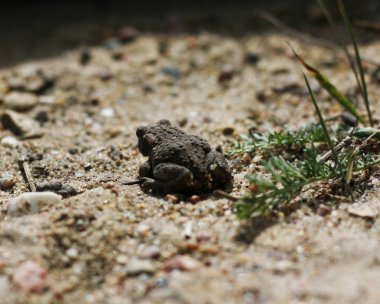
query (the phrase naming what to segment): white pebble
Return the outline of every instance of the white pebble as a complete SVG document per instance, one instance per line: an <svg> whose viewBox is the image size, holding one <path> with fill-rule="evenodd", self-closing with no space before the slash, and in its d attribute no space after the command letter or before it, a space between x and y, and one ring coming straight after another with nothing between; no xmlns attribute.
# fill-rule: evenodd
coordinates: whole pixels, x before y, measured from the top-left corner
<svg viewBox="0 0 380 304"><path fill-rule="evenodd" d="M100 115L104 117L109 118L113 117L115 114L115 113L114 109L110 107L106 107L101 110Z"/></svg>
<svg viewBox="0 0 380 304"><path fill-rule="evenodd" d="M36 213L40 212L43 207L61 202L61 196L58 195L52 192L28 192L20 195L14 198L9 202L8 209L8 215L13 216L19 216Z"/></svg>
<svg viewBox="0 0 380 304"><path fill-rule="evenodd" d="M78 250L76 248L72 247L70 248L66 251L66 255L70 257L70 258L74 258L78 257Z"/></svg>
<svg viewBox="0 0 380 304"><path fill-rule="evenodd" d="M30 93L16 92L12 92L10 93L4 97L4 106L10 109L17 111L24 111L29 110L35 106L37 104L38 100L36 95Z"/></svg>
<svg viewBox="0 0 380 304"><path fill-rule="evenodd" d="M9 136L5 136L5 137L1 139L1 145L8 148L15 148L20 145L20 143L15 137Z"/></svg>

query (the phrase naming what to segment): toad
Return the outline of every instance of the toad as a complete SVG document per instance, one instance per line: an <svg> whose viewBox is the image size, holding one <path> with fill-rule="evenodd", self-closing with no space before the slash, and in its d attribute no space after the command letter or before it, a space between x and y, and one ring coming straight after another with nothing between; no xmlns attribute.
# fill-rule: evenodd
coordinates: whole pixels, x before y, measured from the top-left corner
<svg viewBox="0 0 380 304"><path fill-rule="evenodd" d="M219 148L213 151L207 141L199 136L189 135L180 129L171 125L168 120L160 120L156 124L138 127L136 134L138 138L138 148L142 155L147 156L148 160L142 164L139 170L140 181L144 190L150 190L155 193L163 194L172 193L193 193L206 192L215 189L225 188L232 180L230 169L224 156Z"/></svg>

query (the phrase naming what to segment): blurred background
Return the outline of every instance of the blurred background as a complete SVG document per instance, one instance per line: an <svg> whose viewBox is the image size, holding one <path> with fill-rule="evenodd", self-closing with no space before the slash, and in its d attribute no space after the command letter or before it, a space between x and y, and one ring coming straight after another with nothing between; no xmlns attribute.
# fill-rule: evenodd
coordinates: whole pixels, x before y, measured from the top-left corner
<svg viewBox="0 0 380 304"><path fill-rule="evenodd" d="M176 1L172 0L160 1L147 0L143 1L96 0L94 1L32 1L25 3L17 2L10 2L3 4L0 13L0 67L12 65L29 59L42 58L56 55L68 49L89 45L100 44L121 34L120 29L127 25L132 26L141 31L161 31L176 34L183 32L211 31L234 35L243 35L268 28L268 22L256 17L257 10L262 9L270 12L291 26L313 34L313 25L318 24L325 21L316 1L290 0L218 1ZM352 18L379 21L380 11L380 0L350 0L345 2ZM335 0L326 1L329 6L334 7Z"/></svg>

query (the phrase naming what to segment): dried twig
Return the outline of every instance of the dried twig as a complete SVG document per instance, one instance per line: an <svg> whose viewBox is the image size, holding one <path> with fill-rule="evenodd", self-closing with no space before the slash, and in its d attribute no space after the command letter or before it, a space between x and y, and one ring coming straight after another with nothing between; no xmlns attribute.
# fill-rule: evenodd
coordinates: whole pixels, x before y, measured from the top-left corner
<svg viewBox="0 0 380 304"><path fill-rule="evenodd" d="M28 184L31 192L36 192L36 188L34 179L30 170L29 165L26 159L26 151L21 148L19 148L17 152L18 152L18 160L20 168L23 174L25 180Z"/></svg>
<svg viewBox="0 0 380 304"><path fill-rule="evenodd" d="M233 196L226 192L222 190L214 190L212 194L218 196L223 197L235 202L236 200L237 202L238 198L234 196Z"/></svg>

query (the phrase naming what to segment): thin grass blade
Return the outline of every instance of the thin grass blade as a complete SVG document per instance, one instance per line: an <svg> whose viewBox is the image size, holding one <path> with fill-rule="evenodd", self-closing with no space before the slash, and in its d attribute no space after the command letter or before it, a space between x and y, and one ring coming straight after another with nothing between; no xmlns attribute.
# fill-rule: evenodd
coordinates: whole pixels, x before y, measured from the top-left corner
<svg viewBox="0 0 380 304"><path fill-rule="evenodd" d="M371 126L373 126L373 121L369 103L368 94L365 77L361 58L358 45L354 34L352 28L351 24L349 20L347 12L343 3L342 0L337 0L338 6L339 9L343 19L346 29L348 32L350 36L353 46L354 46L356 63L359 70L359 73L361 82L361 86L362 90L361 90L365 104L369 121Z"/></svg>
<svg viewBox="0 0 380 304"><path fill-rule="evenodd" d="M360 115L352 104L350 100L339 91L326 77L315 68L305 62L295 51L291 46L291 48L295 56L301 63L313 78L315 78L324 89L343 107L349 112L356 117L361 123L365 124L364 118Z"/></svg>

